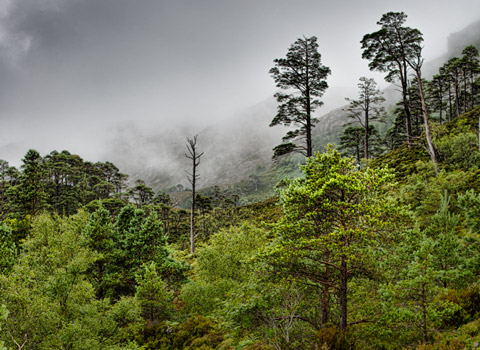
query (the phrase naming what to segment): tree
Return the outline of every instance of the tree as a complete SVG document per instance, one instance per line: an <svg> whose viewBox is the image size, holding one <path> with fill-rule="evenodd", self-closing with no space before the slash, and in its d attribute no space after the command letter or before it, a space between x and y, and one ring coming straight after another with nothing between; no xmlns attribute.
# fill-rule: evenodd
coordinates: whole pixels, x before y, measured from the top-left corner
<svg viewBox="0 0 480 350"><path fill-rule="evenodd" d="M200 158L205 152L198 153L197 146L197 134L191 139L187 138L187 148L188 154L185 154L186 157L192 161L192 172L190 173L187 172L188 176L188 180L192 186L192 197L190 220L190 251L192 255L195 251L195 240L196 236L195 229L195 218L196 184L197 181L200 177L197 172L197 168L200 163Z"/></svg>
<svg viewBox="0 0 480 350"><path fill-rule="evenodd" d="M393 218L392 207L386 195L388 188L392 185L393 175L386 169L358 169L351 158L343 158L336 150L330 149L324 154L317 153L314 157L307 159L306 165L301 167L305 176L292 181L279 195L284 211L284 218L275 226L279 236L276 243L266 254L275 272L280 275L320 289L322 324L329 322L329 295L332 290L336 293L339 306L339 328L344 331L347 327L348 309L348 282L355 274L362 273L367 274L374 264L369 263L367 251L374 249L383 241L387 226Z"/></svg>
<svg viewBox="0 0 480 350"><path fill-rule="evenodd" d="M428 85L428 89L432 99L433 110L439 112L439 118L438 120L441 125L443 121L442 117L444 110L446 106L444 100L444 95L446 91L447 85L445 77L443 74L439 73L439 74L433 76L432 81Z"/></svg>
<svg viewBox="0 0 480 350"><path fill-rule="evenodd" d="M96 294L99 299L104 298L106 293L105 277L107 272L108 261L112 257L113 249L113 242L112 238L113 232L113 226L110 214L107 209L102 206L92 214L83 232L86 246L100 255L98 258L93 264L89 270L89 273L92 284L96 289Z"/></svg>
<svg viewBox="0 0 480 350"><path fill-rule="evenodd" d="M319 99L327 88L326 78L330 73L330 69L321 64L321 56L318 50L317 38L313 36L309 38L304 37L297 39L289 49L286 58L274 59L275 66L269 72L275 81L277 87L286 92L276 92L275 97L279 104L277 114L269 126L283 125L288 126L294 125L298 129L288 132L283 139L284 143L274 148L274 157L296 151L310 158L313 154L312 129L319 120L313 117L314 110L323 104ZM286 141L299 139L304 138L304 145Z"/></svg>
<svg viewBox="0 0 480 350"><path fill-rule="evenodd" d="M151 202L154 197L155 193L151 188L147 186L143 180L138 179L137 181L136 179L136 185L128 191L131 197L134 199L138 206L142 206Z"/></svg>
<svg viewBox="0 0 480 350"><path fill-rule="evenodd" d="M359 96L357 100L351 100L346 98L350 103L347 109L350 117L355 119L360 124L364 131L363 142L364 140L364 155L365 159L369 159L369 136L370 132L369 127L370 127L369 122L380 119L384 113L384 108L380 105L386 100L382 95L383 93L378 89L374 79L369 79L365 77L361 77L358 84L359 92Z"/></svg>
<svg viewBox="0 0 480 350"><path fill-rule="evenodd" d="M167 286L165 282L163 282L157 271L156 263L152 262L149 264L143 264L143 271L135 277L137 281L136 293L135 295L142 309L144 318L151 322L158 322L167 319L171 312L171 304L173 297L172 293L167 290Z"/></svg>
<svg viewBox="0 0 480 350"><path fill-rule="evenodd" d="M465 84L469 80L471 101L470 102L470 108L473 109L475 105L475 98L476 94L474 81L476 76L480 73L480 63L479 59L480 57L478 49L472 45L468 45L462 52L462 59L464 63L465 72L469 79L465 79Z"/></svg>
<svg viewBox="0 0 480 350"><path fill-rule="evenodd" d="M388 73L385 79L388 82L393 82L398 79L400 81L402 92L402 100L405 113L407 140L409 147L413 145L411 125L411 115L408 100L408 60L415 59L416 55L415 49L412 52L412 46L420 45L423 41L423 37L419 30L403 26L407 17L406 13L400 12L388 12L381 17L377 24L381 26L381 30L368 34L366 34L361 41L363 51L362 58L370 60L369 69Z"/></svg>
<svg viewBox="0 0 480 350"><path fill-rule="evenodd" d="M22 171L20 178L20 184L14 188L17 190L15 191L16 203L24 214L29 214L33 216L45 208L47 195L45 191L46 187L46 171L43 165L44 164L44 160L36 150L29 150L23 159L22 158L23 164L21 167Z"/></svg>
<svg viewBox="0 0 480 350"><path fill-rule="evenodd" d="M461 59L457 57L452 57L445 65L446 70L446 74L448 74L451 84L453 84L453 96L455 103L454 102L455 111L455 115L457 118L460 114L460 87Z"/></svg>
<svg viewBox="0 0 480 350"><path fill-rule="evenodd" d="M350 127L345 128L340 138L340 144L339 148L343 154L350 157L354 156L358 163L360 163L361 159L365 158L364 153L365 149L364 148L365 143L364 140L365 135L363 127L354 127L350 126ZM381 139L379 134L377 130L373 125L369 125L368 130L370 155L376 155L380 154L382 150L381 143Z"/></svg>
<svg viewBox="0 0 480 350"><path fill-rule="evenodd" d="M361 151L362 146L364 137L364 132L362 127L353 127L351 126L344 129L342 134L340 138L340 145L339 149L343 151L343 153L349 156L354 156L359 164L363 155Z"/></svg>

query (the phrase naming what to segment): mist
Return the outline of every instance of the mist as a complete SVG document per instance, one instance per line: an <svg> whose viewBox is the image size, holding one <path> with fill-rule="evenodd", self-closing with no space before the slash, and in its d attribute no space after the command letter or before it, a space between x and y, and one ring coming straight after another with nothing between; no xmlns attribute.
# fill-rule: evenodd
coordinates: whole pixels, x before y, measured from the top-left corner
<svg viewBox="0 0 480 350"><path fill-rule="evenodd" d="M325 113L343 104L344 98L355 94L358 78L362 76L374 77L381 86L386 86L382 75L368 71L368 62L361 59L360 40L364 34L378 29L376 23L384 12L403 11L408 15L407 25L421 30L425 40L424 56L427 62L447 52L447 37L480 18L480 2L476 0L461 0L454 2L445 0L405 1L376 0L357 2L341 0L335 2L312 0L287 1L283 0L244 1L194 0L161 1L142 0L0 0L0 157L17 166L28 149L35 148L43 155L53 150L67 150L91 161L112 161L122 169L133 168L172 174L187 166L182 158L186 138L200 133L199 144L210 152L209 171L214 171L214 162L225 162L218 152L246 148L240 136L233 141L227 137L238 125L262 120L264 127L249 135L259 140L262 149L269 149L280 140L283 130L267 128L276 111L271 99L276 87L268 72L273 65L273 59L284 56L292 43L299 37L317 35L323 64L331 68L333 74L327 78L329 85L320 113ZM221 144L223 148L211 148L208 143L213 133L227 138Z"/></svg>

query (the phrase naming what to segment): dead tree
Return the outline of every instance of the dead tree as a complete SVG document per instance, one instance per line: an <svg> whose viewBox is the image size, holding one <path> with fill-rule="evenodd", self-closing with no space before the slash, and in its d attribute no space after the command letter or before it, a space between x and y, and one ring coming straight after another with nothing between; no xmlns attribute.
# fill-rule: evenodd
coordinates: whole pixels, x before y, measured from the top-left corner
<svg viewBox="0 0 480 350"><path fill-rule="evenodd" d="M195 230L195 223L194 219L196 194L196 182L200 177L197 173L197 168L200 163L200 157L205 153L203 152L199 154L196 147L197 139L197 134L191 139L187 138L187 149L188 153L185 153L185 156L192 161L192 173L187 172L188 176L188 180L192 186L192 200L191 207L190 230L190 251L192 255L195 251L195 241L196 237Z"/></svg>

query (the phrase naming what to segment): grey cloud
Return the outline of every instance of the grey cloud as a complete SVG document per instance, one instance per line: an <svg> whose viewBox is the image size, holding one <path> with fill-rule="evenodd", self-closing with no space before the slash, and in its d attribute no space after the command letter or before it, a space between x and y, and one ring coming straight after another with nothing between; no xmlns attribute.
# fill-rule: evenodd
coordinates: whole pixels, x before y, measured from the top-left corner
<svg viewBox="0 0 480 350"><path fill-rule="evenodd" d="M199 130L216 121L227 120L236 112L272 96L275 88L268 72L274 58L283 56L292 42L301 35L318 35L323 64L331 67L333 73L328 79L331 88L326 95L325 112L343 102L342 91L351 91L361 75L375 76L380 84L383 76L369 73L366 62L361 60L359 42L363 34L376 29L375 23L383 12L404 10L409 16L409 24L422 30L425 36L425 52L434 57L446 50L446 37L479 17L480 7L478 0L461 0L454 2L443 0L414 1L372 0L357 2L349 0L330 1L308 0L241 0L4 0L0 6L0 157L10 161L19 160L28 148L35 148L44 153L56 149L67 149L91 160L101 159L110 145L111 133L120 125L159 125L174 129L188 125L191 130ZM179 135L181 145L188 135ZM150 147L133 143L131 147Z"/></svg>

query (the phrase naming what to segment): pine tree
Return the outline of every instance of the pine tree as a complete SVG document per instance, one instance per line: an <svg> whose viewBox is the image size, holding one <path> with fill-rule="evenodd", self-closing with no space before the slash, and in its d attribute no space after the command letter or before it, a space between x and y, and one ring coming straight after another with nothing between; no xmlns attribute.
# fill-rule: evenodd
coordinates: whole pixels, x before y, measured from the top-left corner
<svg viewBox="0 0 480 350"><path fill-rule="evenodd" d="M363 52L361 57L370 60L369 69L388 73L385 79L388 82L393 82L399 79L402 90L402 100L405 113L406 133L408 145L411 147L413 143L411 125L411 115L408 100L408 74L409 66L408 61L416 58L416 51L411 49L419 45L424 41L422 35L419 30L403 26L408 16L402 12L388 12L376 23L382 27L379 31L364 35L361 41Z"/></svg>
<svg viewBox="0 0 480 350"><path fill-rule="evenodd" d="M356 119L363 129L363 134L364 149L363 154L365 159L370 159L369 144L369 137L371 130L370 122L377 120L380 120L384 113L384 109L381 105L385 100L382 95L383 93L378 89L374 79L369 79L365 77L360 77L360 83L358 83L359 93L358 100L345 99L350 102L350 103L347 109L350 117Z"/></svg>
<svg viewBox="0 0 480 350"><path fill-rule="evenodd" d="M277 92L275 96L279 104L277 114L269 126L273 126L282 124L286 126L294 125L297 129L288 132L283 139L284 143L274 148L274 158L292 152L298 152L308 157L313 156L312 130L318 121L313 115L316 108L323 104L319 99L328 87L326 78L330 73L330 69L322 65L316 36L298 38L289 49L286 58L274 59L275 66L269 71L275 81L277 87L285 91ZM303 144L291 142L299 139L303 139Z"/></svg>

